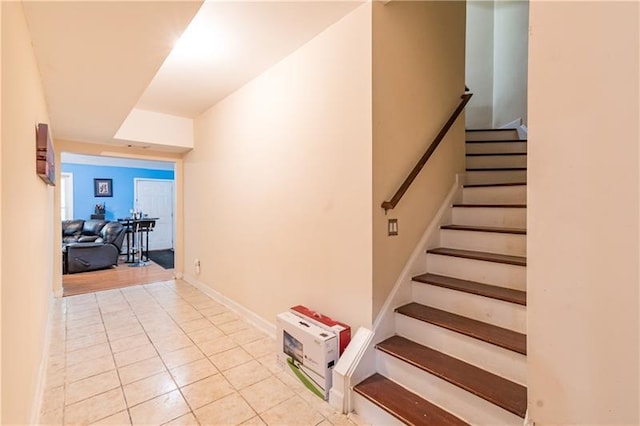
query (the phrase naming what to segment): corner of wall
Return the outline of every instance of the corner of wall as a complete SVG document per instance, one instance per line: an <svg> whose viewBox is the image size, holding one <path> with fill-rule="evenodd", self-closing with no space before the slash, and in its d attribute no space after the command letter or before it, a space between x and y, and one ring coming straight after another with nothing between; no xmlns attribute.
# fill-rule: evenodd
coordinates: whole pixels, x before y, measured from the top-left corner
<svg viewBox="0 0 640 426"><path fill-rule="evenodd" d="M436 213L455 179L455 175L464 170L464 124L461 116L456 121L395 209L385 213L380 206L383 201L390 198L424 153L457 106L464 91L465 31L465 2L391 2L386 5L373 5L373 197L372 209L373 223L373 302L372 319L378 314L421 236ZM398 236L387 236L387 221L390 217L398 220Z"/></svg>

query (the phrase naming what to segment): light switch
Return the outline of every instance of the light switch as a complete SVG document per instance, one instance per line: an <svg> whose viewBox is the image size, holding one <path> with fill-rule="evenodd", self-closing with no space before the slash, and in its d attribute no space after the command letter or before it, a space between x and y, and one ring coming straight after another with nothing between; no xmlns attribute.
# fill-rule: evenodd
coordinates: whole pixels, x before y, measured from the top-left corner
<svg viewBox="0 0 640 426"><path fill-rule="evenodd" d="M390 236L394 236L398 235L398 219L388 219L388 235Z"/></svg>

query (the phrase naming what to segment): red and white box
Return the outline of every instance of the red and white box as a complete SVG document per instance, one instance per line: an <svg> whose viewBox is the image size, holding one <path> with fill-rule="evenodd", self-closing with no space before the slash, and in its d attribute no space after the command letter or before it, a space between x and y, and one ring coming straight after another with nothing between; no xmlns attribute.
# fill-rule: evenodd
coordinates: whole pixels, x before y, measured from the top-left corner
<svg viewBox="0 0 640 426"><path fill-rule="evenodd" d="M338 359L337 335L333 333L315 325L301 316L288 312L284 312L277 315L276 319L277 329L277 345L278 349L277 358L279 364L289 373L315 394L324 400L328 399L332 383L332 375L333 369Z"/></svg>
<svg viewBox="0 0 640 426"><path fill-rule="evenodd" d="M343 355L342 354L349 343L351 339L351 329L349 325L336 321L329 317L321 314L301 305L291 307L289 311L307 320L317 326L333 333L338 337L339 355Z"/></svg>

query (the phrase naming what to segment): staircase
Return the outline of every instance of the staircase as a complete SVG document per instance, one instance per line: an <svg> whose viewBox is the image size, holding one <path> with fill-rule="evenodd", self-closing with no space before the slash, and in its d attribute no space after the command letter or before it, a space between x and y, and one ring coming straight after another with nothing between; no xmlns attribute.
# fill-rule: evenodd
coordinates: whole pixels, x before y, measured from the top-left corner
<svg viewBox="0 0 640 426"><path fill-rule="evenodd" d="M460 203L453 204L450 209L451 224L440 228L440 246L426 251L426 273L412 279L412 302L395 309L395 335L376 345L376 373L354 387L354 409L361 419L374 425L407 424L416 425L523 424L527 408L526 365L526 141L519 140L515 130L467 130L466 157L467 172Z"/></svg>

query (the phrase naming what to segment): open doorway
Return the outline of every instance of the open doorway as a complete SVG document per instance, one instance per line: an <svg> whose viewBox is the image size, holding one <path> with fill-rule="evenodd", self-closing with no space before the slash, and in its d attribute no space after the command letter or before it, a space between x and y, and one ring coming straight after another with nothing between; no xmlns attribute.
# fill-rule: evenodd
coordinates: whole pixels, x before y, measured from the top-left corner
<svg viewBox="0 0 640 426"><path fill-rule="evenodd" d="M62 152L60 165L62 180L60 187L62 218L63 247L67 244L87 243L97 244L103 242L107 229L125 229L110 243L115 246L117 259L96 259L97 254L78 256L80 247L63 248L63 296L172 279L174 274L175 208L175 162L143 160L103 156L85 155ZM155 218L155 226L149 234L149 244L144 240L144 247L140 246L140 239L132 239L132 224L127 221L135 210ZM162 262L156 263L151 255L143 257L150 262L140 262L142 250L163 249L171 255L169 260L166 252ZM142 191L139 182L152 182L157 183ZM145 267L129 267L134 263ZM142 204L139 199L141 193L143 197ZM79 263L70 268L70 263ZM66 255L73 252L75 257Z"/></svg>
<svg viewBox="0 0 640 426"><path fill-rule="evenodd" d="M520 132L526 132L527 118L528 45L529 2L520 0L516 1L503 1L482 0L467 2L466 48L466 71L465 80L473 95L466 109L466 128L471 129L494 128L520 128Z"/></svg>

